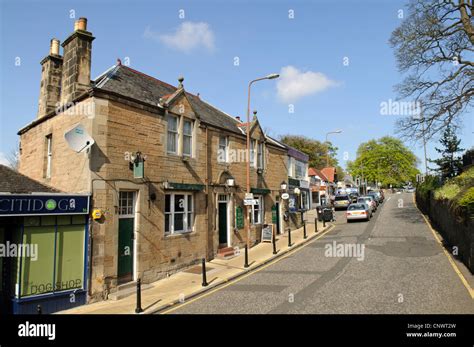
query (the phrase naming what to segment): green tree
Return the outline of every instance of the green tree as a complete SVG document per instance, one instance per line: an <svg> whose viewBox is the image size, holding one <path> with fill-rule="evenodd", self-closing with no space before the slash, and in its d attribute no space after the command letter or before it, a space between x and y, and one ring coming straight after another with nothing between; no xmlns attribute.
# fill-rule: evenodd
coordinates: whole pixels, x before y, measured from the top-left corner
<svg viewBox="0 0 474 347"><path fill-rule="evenodd" d="M442 147L440 148L435 147L435 149L441 156L440 158L433 160L428 160L432 163L434 163L439 167L434 170L441 174L443 179L454 177L460 174L462 170L463 163L462 162L462 157L456 155L456 154L465 150L460 147L461 140L457 138L456 134L451 126L447 126L440 140Z"/></svg>
<svg viewBox="0 0 474 347"><path fill-rule="evenodd" d="M360 144L357 151L357 158L353 161L349 161L347 165L347 171L354 177L362 177L370 182L380 182L383 187L394 186L400 186L409 181L414 182L419 171L417 168L418 160L414 153L409 150L400 140L389 136L386 136L379 139L370 141Z"/></svg>
<svg viewBox="0 0 474 347"><path fill-rule="evenodd" d="M296 135L285 135L280 137L280 141L308 155L309 157L309 167L313 167L319 169L326 167L326 156L329 151L329 166L333 166L337 168L337 170L343 170L338 165L338 161L336 157L338 148L334 146L329 142L327 146L326 143L307 137Z"/></svg>

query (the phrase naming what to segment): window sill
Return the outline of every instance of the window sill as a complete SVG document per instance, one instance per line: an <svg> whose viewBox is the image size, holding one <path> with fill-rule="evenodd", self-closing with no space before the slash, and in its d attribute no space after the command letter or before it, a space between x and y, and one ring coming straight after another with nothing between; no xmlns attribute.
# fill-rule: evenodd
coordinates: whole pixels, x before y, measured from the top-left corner
<svg viewBox="0 0 474 347"><path fill-rule="evenodd" d="M161 239L167 240L165 239L170 239L183 237L187 237L197 235L195 231L189 231L185 232L177 233L170 234L172 233L165 233L164 237Z"/></svg>

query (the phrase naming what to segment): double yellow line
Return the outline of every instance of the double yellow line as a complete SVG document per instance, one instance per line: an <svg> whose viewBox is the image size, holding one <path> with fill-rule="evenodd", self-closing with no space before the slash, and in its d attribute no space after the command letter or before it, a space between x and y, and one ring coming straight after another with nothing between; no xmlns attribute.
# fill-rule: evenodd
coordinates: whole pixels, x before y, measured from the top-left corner
<svg viewBox="0 0 474 347"><path fill-rule="evenodd" d="M335 228L335 225L331 225L328 229L321 234L317 236L312 238L302 245L296 248L289 251L285 254L270 261L266 264L256 269L250 271L246 274L239 277L235 279L231 280L227 283L200 295L181 304L175 304L178 306L166 309L160 313L163 314L168 314L173 312L179 309L196 301L204 298L231 285L232 285L270 266L300 250L305 247L309 244L321 238Z"/></svg>

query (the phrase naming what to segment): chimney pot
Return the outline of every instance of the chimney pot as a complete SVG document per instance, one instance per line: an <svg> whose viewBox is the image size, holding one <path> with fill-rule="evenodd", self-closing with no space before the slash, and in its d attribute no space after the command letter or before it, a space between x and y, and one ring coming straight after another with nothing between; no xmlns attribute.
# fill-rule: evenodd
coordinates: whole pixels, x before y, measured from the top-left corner
<svg viewBox="0 0 474 347"><path fill-rule="evenodd" d="M58 55L59 57L59 49L60 41L58 39L54 38L53 38L50 43L50 55Z"/></svg>
<svg viewBox="0 0 474 347"><path fill-rule="evenodd" d="M74 31L80 30L85 31L87 31L87 18L83 17L82 17L75 21L74 27Z"/></svg>
<svg viewBox="0 0 474 347"><path fill-rule="evenodd" d="M240 116L236 116L235 118L239 121L241 121L241 120Z"/></svg>

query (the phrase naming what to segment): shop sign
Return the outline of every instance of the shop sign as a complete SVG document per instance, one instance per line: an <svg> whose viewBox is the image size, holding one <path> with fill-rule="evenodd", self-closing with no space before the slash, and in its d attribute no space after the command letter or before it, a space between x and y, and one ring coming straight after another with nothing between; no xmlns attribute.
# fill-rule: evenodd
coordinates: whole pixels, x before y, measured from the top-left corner
<svg viewBox="0 0 474 347"><path fill-rule="evenodd" d="M244 223L243 210L241 206L238 206L236 209L236 223L237 229L243 229L244 227Z"/></svg>
<svg viewBox="0 0 474 347"><path fill-rule="evenodd" d="M61 214L89 214L89 196L81 195L34 195L30 194L18 195L9 195L0 195L0 216L40 215L46 215L50 214L54 215Z"/></svg>

